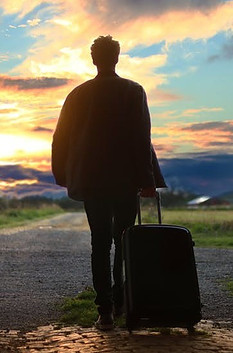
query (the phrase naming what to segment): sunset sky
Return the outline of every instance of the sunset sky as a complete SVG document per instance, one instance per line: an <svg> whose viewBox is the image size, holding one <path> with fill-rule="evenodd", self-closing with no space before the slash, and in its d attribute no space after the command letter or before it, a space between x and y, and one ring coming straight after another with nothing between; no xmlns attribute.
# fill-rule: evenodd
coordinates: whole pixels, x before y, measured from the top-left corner
<svg viewBox="0 0 233 353"><path fill-rule="evenodd" d="M132 79L142 84L147 93L152 122L152 139L159 158L185 158L189 156L227 154L233 154L233 106L232 102L233 82L233 1L207 0L136 0L53 0L49 1L31 0L1 0L0 9L0 157L1 165L17 164L43 171L50 170L50 149L52 137L62 103L69 92L80 83L95 76L96 70L90 59L90 46L96 37L109 34L121 42L121 54L117 72L120 76Z"/></svg>

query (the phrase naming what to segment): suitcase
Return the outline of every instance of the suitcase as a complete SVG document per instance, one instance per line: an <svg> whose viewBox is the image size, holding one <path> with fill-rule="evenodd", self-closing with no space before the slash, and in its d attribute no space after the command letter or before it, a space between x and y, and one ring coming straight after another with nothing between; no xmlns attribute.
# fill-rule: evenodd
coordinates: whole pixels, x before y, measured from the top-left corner
<svg viewBox="0 0 233 353"><path fill-rule="evenodd" d="M157 200L159 224L141 224L140 198L138 202L138 218L139 224L126 229L122 236L123 254L123 263L125 287L126 325L130 333L134 329L152 327L182 327L187 328L190 332L194 330L194 325L201 320L201 308L199 288L194 255L192 238L190 232L187 228L175 225L161 225L161 219L160 196L158 192L155 200Z"/></svg>

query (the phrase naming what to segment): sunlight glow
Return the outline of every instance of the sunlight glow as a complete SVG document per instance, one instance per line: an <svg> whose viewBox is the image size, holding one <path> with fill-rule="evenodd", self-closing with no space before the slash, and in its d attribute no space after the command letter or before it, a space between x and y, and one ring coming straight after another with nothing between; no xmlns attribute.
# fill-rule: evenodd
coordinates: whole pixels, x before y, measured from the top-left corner
<svg viewBox="0 0 233 353"><path fill-rule="evenodd" d="M27 136L10 135L6 135L0 134L0 158L4 159L8 157L11 158L14 156L20 155L27 154L41 153L43 156L43 151L49 150L50 146L50 142L47 141L42 139L37 138L37 139Z"/></svg>

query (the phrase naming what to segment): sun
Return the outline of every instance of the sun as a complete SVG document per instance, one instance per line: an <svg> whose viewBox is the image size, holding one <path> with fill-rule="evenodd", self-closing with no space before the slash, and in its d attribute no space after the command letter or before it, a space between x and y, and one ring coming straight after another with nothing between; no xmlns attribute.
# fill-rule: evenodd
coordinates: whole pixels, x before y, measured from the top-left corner
<svg viewBox="0 0 233 353"><path fill-rule="evenodd" d="M44 139L38 138L22 135L0 134L0 159L5 160L19 157L25 155L36 155L41 154L41 158L46 153L50 150L51 142Z"/></svg>

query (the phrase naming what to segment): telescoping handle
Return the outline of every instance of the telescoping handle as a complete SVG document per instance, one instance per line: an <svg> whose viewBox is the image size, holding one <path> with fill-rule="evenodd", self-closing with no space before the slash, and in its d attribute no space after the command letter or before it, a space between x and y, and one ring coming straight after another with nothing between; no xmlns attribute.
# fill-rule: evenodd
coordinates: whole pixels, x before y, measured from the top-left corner
<svg viewBox="0 0 233 353"><path fill-rule="evenodd" d="M160 195L158 191L156 191L156 196L155 196L157 204L158 218L158 223L161 224L162 224L161 209L161 200ZM138 215L138 224L140 225L142 224L141 211L140 198L140 194L138 194L138 203L137 207Z"/></svg>

